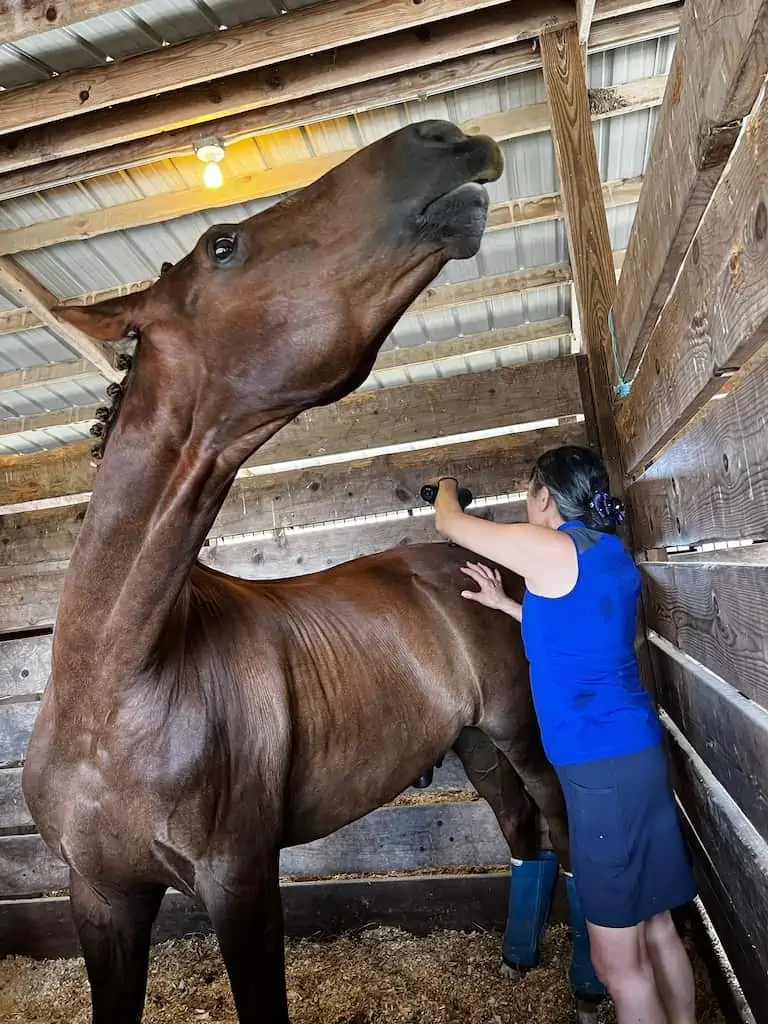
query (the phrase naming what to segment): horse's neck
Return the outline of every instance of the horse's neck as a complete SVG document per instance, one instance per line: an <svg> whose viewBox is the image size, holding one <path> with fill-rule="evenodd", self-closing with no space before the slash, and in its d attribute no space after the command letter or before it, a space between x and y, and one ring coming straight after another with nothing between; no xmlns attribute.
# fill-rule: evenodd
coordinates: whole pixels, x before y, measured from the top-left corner
<svg viewBox="0 0 768 1024"><path fill-rule="evenodd" d="M169 419L168 411L130 410L130 391L106 447L105 456L69 567L59 607L54 645L54 675L123 679L140 670L150 658L228 490L241 459L275 432L276 424L262 430L237 452L217 450L212 430L202 431L193 425L201 418L194 415ZM186 435L167 426L181 422L192 424Z"/></svg>

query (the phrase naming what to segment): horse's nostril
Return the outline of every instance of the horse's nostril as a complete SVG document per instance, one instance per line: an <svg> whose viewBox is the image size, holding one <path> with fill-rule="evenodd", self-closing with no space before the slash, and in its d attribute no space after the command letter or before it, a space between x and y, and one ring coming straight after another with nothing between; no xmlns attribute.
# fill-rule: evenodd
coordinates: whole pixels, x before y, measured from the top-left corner
<svg viewBox="0 0 768 1024"><path fill-rule="evenodd" d="M460 129L455 125L449 122L427 122L416 125L416 133L418 137L424 141L441 144L446 144L458 142L462 134Z"/></svg>

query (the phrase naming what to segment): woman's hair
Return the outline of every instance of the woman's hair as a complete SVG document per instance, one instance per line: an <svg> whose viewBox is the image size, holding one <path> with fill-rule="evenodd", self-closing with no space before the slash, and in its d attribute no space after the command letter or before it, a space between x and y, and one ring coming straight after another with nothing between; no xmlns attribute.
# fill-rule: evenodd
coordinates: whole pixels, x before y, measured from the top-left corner
<svg viewBox="0 0 768 1024"><path fill-rule="evenodd" d="M608 473L600 457L587 448L568 445L549 450L542 454L535 463L530 478L534 495L545 485L564 521L580 520L589 528L607 533L615 533L617 527L624 519L624 503L610 495Z"/></svg>

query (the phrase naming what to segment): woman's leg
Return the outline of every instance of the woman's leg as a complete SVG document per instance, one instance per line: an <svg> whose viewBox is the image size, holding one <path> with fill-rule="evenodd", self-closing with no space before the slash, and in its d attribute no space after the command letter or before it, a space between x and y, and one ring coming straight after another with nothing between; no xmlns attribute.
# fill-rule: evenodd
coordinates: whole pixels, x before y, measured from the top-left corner
<svg viewBox="0 0 768 1024"><path fill-rule="evenodd" d="M654 972L657 987L666 1011L668 1024L695 1024L695 985L692 967L670 912L654 915L645 924L645 936L648 953Z"/></svg>
<svg viewBox="0 0 768 1024"><path fill-rule="evenodd" d="M645 923L625 928L609 928L588 923L593 964L598 975L607 988L614 1003L618 1024L668 1024L664 1008L657 985L645 938Z"/></svg>

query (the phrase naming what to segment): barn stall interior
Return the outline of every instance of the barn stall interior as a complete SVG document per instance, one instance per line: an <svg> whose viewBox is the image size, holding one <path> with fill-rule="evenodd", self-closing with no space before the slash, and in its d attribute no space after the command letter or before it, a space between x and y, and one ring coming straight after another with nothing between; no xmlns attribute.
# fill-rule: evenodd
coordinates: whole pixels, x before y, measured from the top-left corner
<svg viewBox="0 0 768 1024"><path fill-rule="evenodd" d="M363 386L337 404L304 413L247 459L199 555L203 564L254 580L305 574L375 550L438 538L419 488L436 472L455 475L474 491L476 512L503 522L521 519L528 468L542 449L570 441L599 447L631 512L627 533L644 577L642 659L662 713L678 799L696 864L700 890L691 930L722 1007L701 990L702 1020L768 1021L768 717L766 597L766 313L768 4L610 0L524 4L495 0L245 1L153 0L130 7L108 0L31 4L11 1L0 10L0 811L0 951L6 1020L87 1020L82 966L18 960L77 956L63 866L42 843L21 793L21 767L48 673L59 593L95 477L104 390L122 379L130 338L116 346L94 340L50 311L59 303L87 303L140 290L183 256L210 225L244 219L314 180L361 147L410 122L437 116L496 139L506 159L503 177L490 185L489 224L478 256L449 265L396 324ZM565 924L553 929L542 970L515 983L498 979L498 933L505 925L509 880L508 851L492 813L449 753L429 787L413 790L323 840L284 851L280 866L287 933L297 940L353 932L364 939L290 947L289 984L295 1021L562 1020L569 1004ZM235 1019L211 945L196 938L162 948L151 978L146 1020ZM157 942L210 930L204 914L186 897L170 892L155 929ZM321 967L351 980L333 985L317 1004ZM440 940L366 930L380 924ZM491 931L460 939L444 929ZM568 920L561 893L552 920Z"/></svg>

